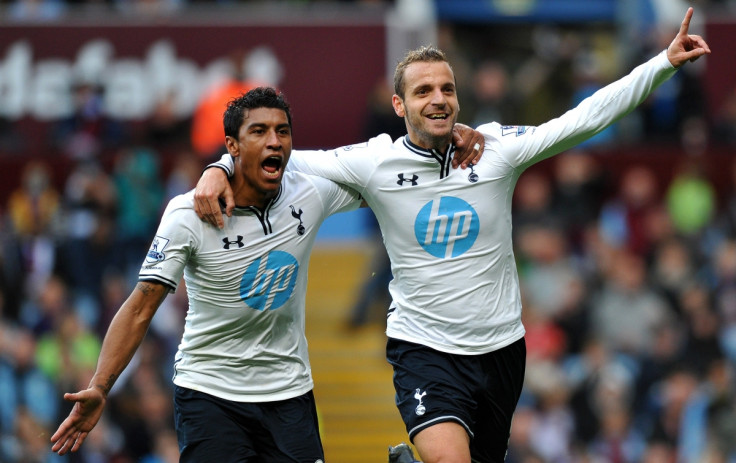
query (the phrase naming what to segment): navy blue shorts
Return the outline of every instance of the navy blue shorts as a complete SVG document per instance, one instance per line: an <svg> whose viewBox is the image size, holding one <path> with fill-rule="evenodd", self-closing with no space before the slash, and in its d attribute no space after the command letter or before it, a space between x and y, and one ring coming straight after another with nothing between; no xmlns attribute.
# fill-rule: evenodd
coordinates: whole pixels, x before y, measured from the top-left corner
<svg viewBox="0 0 736 463"><path fill-rule="evenodd" d="M176 386L174 395L175 409L175 423L179 445L181 463L193 462L200 463L244 463L248 462L309 463L323 462L325 456L320 438L314 397L311 391L296 398L273 402L249 403L229 401L200 392Z"/></svg>
<svg viewBox="0 0 736 463"><path fill-rule="evenodd" d="M444 353L425 346L390 338L387 344L387 358L394 371L393 381L396 392L396 403L412 442L416 434L427 427L443 422L456 422L465 428L471 440L470 448L473 461L482 463L503 462L507 450L512 418L521 393L524 380L526 357L526 346L523 338L497 351L479 355L460 355Z"/></svg>

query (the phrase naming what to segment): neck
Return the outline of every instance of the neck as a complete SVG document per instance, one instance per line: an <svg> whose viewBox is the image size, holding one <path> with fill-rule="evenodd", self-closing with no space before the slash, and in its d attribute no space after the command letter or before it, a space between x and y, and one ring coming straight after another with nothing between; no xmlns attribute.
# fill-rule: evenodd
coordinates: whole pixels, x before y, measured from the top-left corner
<svg viewBox="0 0 736 463"><path fill-rule="evenodd" d="M277 190L265 192L257 190L244 182L238 185L234 181L231 185L233 190L233 197L236 207L255 207L263 211L270 201L275 197L278 192L278 187Z"/></svg>
<svg viewBox="0 0 736 463"><path fill-rule="evenodd" d="M436 150L440 152L445 152L452 141L452 138L442 137L412 137L410 134L409 140L414 144L422 148L430 150Z"/></svg>

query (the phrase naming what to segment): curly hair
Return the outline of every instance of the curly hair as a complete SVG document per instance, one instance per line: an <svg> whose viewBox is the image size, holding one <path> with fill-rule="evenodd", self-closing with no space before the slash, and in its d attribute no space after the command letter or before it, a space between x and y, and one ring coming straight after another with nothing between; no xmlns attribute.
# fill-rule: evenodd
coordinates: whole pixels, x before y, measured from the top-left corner
<svg viewBox="0 0 736 463"><path fill-rule="evenodd" d="M237 139L240 128L244 121L246 110L261 108L270 108L283 110L286 114L290 128L292 123L290 107L282 93L278 92L273 87L257 87L229 101L223 116L223 121L225 136L233 137Z"/></svg>

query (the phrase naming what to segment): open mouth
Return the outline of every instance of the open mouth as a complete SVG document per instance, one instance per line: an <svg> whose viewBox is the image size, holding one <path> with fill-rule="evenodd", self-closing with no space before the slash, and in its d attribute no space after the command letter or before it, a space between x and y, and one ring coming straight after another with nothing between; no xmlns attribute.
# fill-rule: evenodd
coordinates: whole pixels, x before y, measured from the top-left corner
<svg viewBox="0 0 736 463"><path fill-rule="evenodd" d="M262 168L268 176L273 177L277 177L282 169L283 163L283 158L276 156L271 156L262 161Z"/></svg>
<svg viewBox="0 0 736 463"><path fill-rule="evenodd" d="M444 113L439 113L437 114L430 114L426 116L428 118L432 120L445 120L448 118L448 114Z"/></svg>

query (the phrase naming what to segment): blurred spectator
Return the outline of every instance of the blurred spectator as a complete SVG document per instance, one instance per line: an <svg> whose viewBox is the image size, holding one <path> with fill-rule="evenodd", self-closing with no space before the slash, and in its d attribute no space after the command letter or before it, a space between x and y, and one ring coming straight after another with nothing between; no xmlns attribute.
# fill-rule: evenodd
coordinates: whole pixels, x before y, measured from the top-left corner
<svg viewBox="0 0 736 463"><path fill-rule="evenodd" d="M180 150L174 156L173 166L167 177L165 187L165 193L164 203L176 196L185 193L194 187L203 169L201 161L194 153L189 150Z"/></svg>
<svg viewBox="0 0 736 463"><path fill-rule="evenodd" d="M646 448L646 438L639 430L632 426L632 418L628 409L622 405L613 405L602 409L600 421L600 430L590 445L591 453L594 459L612 463L640 463Z"/></svg>
<svg viewBox="0 0 736 463"><path fill-rule="evenodd" d="M722 232L726 237L732 239L736 238L736 159L731 159L726 167L727 171L727 178L728 182L725 188L725 201L721 211L716 219L715 224Z"/></svg>
<svg viewBox="0 0 736 463"><path fill-rule="evenodd" d="M525 304L522 318L526 331L525 337L527 348L527 362L550 361L559 361L565 352L567 342L565 332L558 327L553 321L550 315L540 310L532 304Z"/></svg>
<svg viewBox="0 0 736 463"><path fill-rule="evenodd" d="M25 327L32 331L35 336L39 337L53 331L57 324L59 319L67 312L71 310L71 302L67 287L63 281L56 275L52 275L32 293L28 294L22 306L20 316L20 323Z"/></svg>
<svg viewBox="0 0 736 463"><path fill-rule="evenodd" d="M534 225L525 225L518 231L517 246L517 258L520 264L521 285L525 301L522 316L526 319L528 355L532 355L530 343L541 342L541 339L534 340L532 335L537 336L546 333L544 337L549 353L578 352L583 342L582 336L587 328L589 310L587 306L588 295L586 285L578 261L569 251L565 237L560 229L554 226Z"/></svg>
<svg viewBox="0 0 736 463"><path fill-rule="evenodd" d="M39 337L36 359L40 369L62 390L75 390L87 385L94 371L101 346L101 341L95 334L87 330L72 310L59 315L57 319L53 330L44 334Z"/></svg>
<svg viewBox="0 0 736 463"><path fill-rule="evenodd" d="M632 408L635 412L635 421L649 423L649 416L654 406L651 402L652 398L652 391L656 391L659 384L667 377L683 365L683 353L687 346L686 336L680 326L673 323L662 325L656 328L652 336L652 348L637 359L639 366L639 373L636 378L634 402Z"/></svg>
<svg viewBox="0 0 736 463"><path fill-rule="evenodd" d="M518 123L520 119L516 111L517 107L520 103L510 82L510 76L504 64L495 60L485 60L478 65L474 72L472 84L473 98L469 110L472 115L472 121L469 125L475 127L479 125L493 121L505 124L513 124Z"/></svg>
<svg viewBox="0 0 736 463"><path fill-rule="evenodd" d="M171 429L158 432L154 437L154 445L152 452L142 458L141 463L179 463L179 449L176 435Z"/></svg>
<svg viewBox="0 0 736 463"><path fill-rule="evenodd" d="M437 36L436 41L437 47L443 51L452 65L457 87L456 94L458 95L460 107L473 107L472 101L474 97L472 87L473 70L472 59L469 55L468 51L458 39L457 35L454 30L452 24L444 22L438 22L436 30ZM471 126L471 119L472 113L461 111L458 116L458 122L464 123ZM402 2L405 6L409 6L413 2ZM422 2L415 3L415 5L421 5ZM414 16L420 16L415 13Z"/></svg>
<svg viewBox="0 0 736 463"><path fill-rule="evenodd" d="M265 46L258 46L246 54L243 50L236 50L231 53L227 62L223 64L223 74L210 88L206 89L197 106L192 117L191 136L191 144L196 153L205 160L220 156L225 151L224 142L225 137L222 125L223 115L228 102L238 96L257 86L268 86L277 87L281 80L284 72L283 67L271 49Z"/></svg>
<svg viewBox="0 0 736 463"><path fill-rule="evenodd" d="M617 196L603 205L599 220L603 239L613 246L626 249L641 256L647 256L651 252L652 240L647 228L647 222L649 215L655 212L660 200L658 182L657 178L652 170L643 166L631 166L622 175Z"/></svg>
<svg viewBox="0 0 736 463"><path fill-rule="evenodd" d="M736 362L736 240L728 240L721 243L714 252L710 266L713 273L710 287L713 295L713 304L721 322L720 329L721 342L726 354L732 361Z"/></svg>
<svg viewBox="0 0 736 463"><path fill-rule="evenodd" d="M59 273L68 285L77 309L81 312L81 320L86 326L94 329L99 321L100 311L99 307L101 280L107 272L121 270L124 257L114 243L115 222L117 211L117 191L110 175L105 172L99 164L89 161L78 163L67 179L63 196L65 234L59 248Z"/></svg>
<svg viewBox="0 0 736 463"><path fill-rule="evenodd" d="M554 158L553 182L554 196L553 208L562 225L574 253L579 254L582 250L582 236L585 229L595 223L600 213L607 185L607 179L605 173L600 167L593 155L583 150L576 149L559 155Z"/></svg>
<svg viewBox="0 0 736 463"><path fill-rule="evenodd" d="M17 414L16 424L13 435L3 440L0 444L4 448L0 449L0 454L3 458L3 463L26 463L31 462L50 463L63 462L57 455L51 454L48 449L48 428L44 428L26 409L20 409Z"/></svg>
<svg viewBox="0 0 736 463"><path fill-rule="evenodd" d="M733 438L736 432L736 392L734 370L733 364L724 360L711 363L707 378L707 383L711 388L709 405L707 411L707 447L711 453L722 456L725 461L733 461L736 457L736 442Z"/></svg>
<svg viewBox="0 0 736 463"><path fill-rule="evenodd" d="M698 378L690 371L686 369L676 369L664 378L649 391L649 403L652 404L647 413L649 420L646 430L646 440L665 443L672 448L677 448L680 442L680 426L682 422L684 410L698 388Z"/></svg>
<svg viewBox="0 0 736 463"><path fill-rule="evenodd" d="M736 86L727 93L727 95L721 106L715 113L713 125L714 141L730 145L736 145Z"/></svg>
<svg viewBox="0 0 736 463"><path fill-rule="evenodd" d="M715 300L715 306L723 320L727 324L736 324L736 240L728 240L722 242L712 257L713 280Z"/></svg>
<svg viewBox="0 0 736 463"><path fill-rule="evenodd" d="M74 83L72 90L73 112L69 117L53 122L51 129L51 138L52 146L75 160L91 160L96 158L104 151L119 147L128 139L127 129L121 121L109 118L103 111L103 102L102 87L96 83L80 79Z"/></svg>
<svg viewBox="0 0 736 463"><path fill-rule="evenodd" d="M648 283L645 263L643 258L627 251L620 251L613 259L612 266L601 288L596 293L592 304L591 323L591 334L599 338L608 349L634 356L641 356L652 350L657 329L673 322L673 311L664 299L651 288Z"/></svg>
<svg viewBox="0 0 736 463"><path fill-rule="evenodd" d="M514 192L513 200L512 219L514 238L514 243L521 238L525 230L530 229L555 227L560 225L559 218L553 209L553 192L551 182L546 175L536 170L526 171L519 179ZM522 253L524 252L523 245L520 245Z"/></svg>
<svg viewBox="0 0 736 463"><path fill-rule="evenodd" d="M630 357L608 350L602 342L593 337L588 337L580 354L570 355L562 364L571 391L570 402L576 425L576 437L581 443L586 445L591 442L599 433L604 410L609 407L629 407L635 399L635 382L639 372L638 364Z"/></svg>
<svg viewBox="0 0 736 463"><path fill-rule="evenodd" d="M509 441L509 447L506 460L507 463L544 463L543 458L534 449L532 439L537 419L537 413L532 406L520 403L515 412L514 419Z"/></svg>
<svg viewBox="0 0 736 463"><path fill-rule="evenodd" d="M704 378L714 363L719 362L726 356L721 344L720 333L722 326L722 321L713 307L711 298L705 286L691 282L681 293L681 305L687 332L687 337L683 355L682 364L697 374L699 378Z"/></svg>
<svg viewBox="0 0 736 463"><path fill-rule="evenodd" d="M568 380L557 363L548 361L531 361L527 368L525 387L537 398L535 418L531 425L529 436L529 444L532 450L545 461L565 462L571 460L571 444L574 440L575 424L573 414L569 406L569 389Z"/></svg>
<svg viewBox="0 0 736 463"><path fill-rule="evenodd" d="M24 167L21 177L21 185L12 192L8 200L7 210L20 254L22 267L19 269L23 275L25 290L32 295L50 275L55 268L57 229L61 207L61 194L52 186L50 167L42 161L31 161Z"/></svg>
<svg viewBox="0 0 736 463"><path fill-rule="evenodd" d="M525 265L523 270L523 287L525 295L529 303L547 316L556 318L565 308L570 307L569 298L575 296L574 288L582 279L570 255L564 235L558 228L547 226L526 226L519 232L518 245L519 253L525 260Z"/></svg>
<svg viewBox="0 0 736 463"><path fill-rule="evenodd" d="M60 193L52 186L50 167L44 161L30 161L23 169L21 176L21 185L11 193L8 202L8 212L14 231L20 235L30 237L42 235L49 235L53 230L52 226L57 217L60 207Z"/></svg>
<svg viewBox="0 0 736 463"><path fill-rule="evenodd" d="M161 357L161 345L156 337L147 336L136 353L132 362L110 393L109 411L113 416L115 424L121 431L125 444L123 453L134 461L138 461L154 452L157 434L164 432L169 432L174 429L173 407L171 386L168 381L174 370L167 371L162 368Z"/></svg>
<svg viewBox="0 0 736 463"><path fill-rule="evenodd" d="M175 102L176 95L172 92L163 98L157 101L152 114L145 125L145 144L156 150L164 150L182 147L189 147L188 139L191 128L191 121L178 115L175 110L176 100Z"/></svg>
<svg viewBox="0 0 736 463"><path fill-rule="evenodd" d="M686 236L695 236L705 228L711 221L716 209L716 197L713 185L708 180L703 173L698 160L688 158L679 169L666 191L666 200L669 213L676 231Z"/></svg>
<svg viewBox="0 0 736 463"><path fill-rule="evenodd" d="M691 395L683 409L679 432L680 443L678 453L678 461L688 462L705 461L731 461L736 455L736 449L733 438L736 424L734 377L733 365L724 359L709 364L707 375L696 391Z"/></svg>
<svg viewBox="0 0 736 463"><path fill-rule="evenodd" d="M393 140L406 135L406 126L404 120L396 114L391 103L391 98L394 92L393 83L381 78L373 87L368 95L364 122L361 139L367 140L380 134L385 133L389 134Z"/></svg>
<svg viewBox="0 0 736 463"><path fill-rule="evenodd" d="M677 237L669 237L660 242L654 249L649 272L652 286L666 298L670 306L681 313L681 295L697 278L697 268L694 258L694 252L684 239Z"/></svg>
<svg viewBox="0 0 736 463"><path fill-rule="evenodd" d="M36 365L36 340L31 332L22 328L3 332L3 345L0 349L0 388L3 392L0 396L0 462L19 462L41 461L38 456L50 452L46 439L38 438L48 436L48 432L55 424L60 406L56 384ZM36 428L35 433L28 434L28 428Z"/></svg>
<svg viewBox="0 0 736 463"><path fill-rule="evenodd" d="M131 147L120 152L115 161L112 179L116 188L115 252L121 256L122 270L131 282L137 281L137 276L140 269L141 259L149 247L159 221L164 191L157 154L147 147Z"/></svg>

